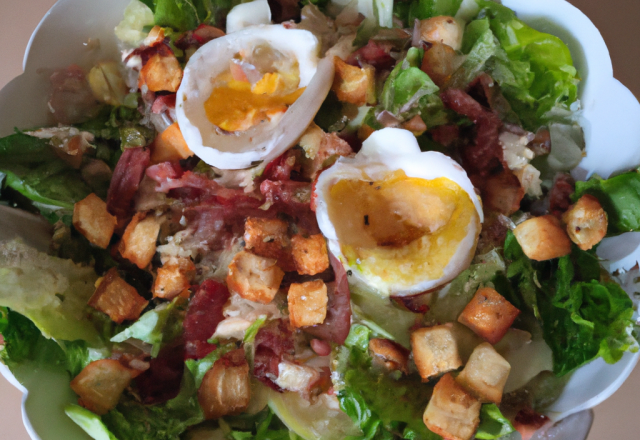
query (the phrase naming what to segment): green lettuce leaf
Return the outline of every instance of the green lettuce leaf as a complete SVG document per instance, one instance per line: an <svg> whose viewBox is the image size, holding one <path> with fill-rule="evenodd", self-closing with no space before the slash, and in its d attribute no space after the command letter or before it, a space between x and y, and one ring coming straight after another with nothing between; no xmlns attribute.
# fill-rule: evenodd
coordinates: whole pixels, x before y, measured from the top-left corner
<svg viewBox="0 0 640 440"><path fill-rule="evenodd" d="M247 329L243 339L243 343L248 344L253 343L257 334L260 329L265 323L267 319L267 315L260 315Z"/></svg>
<svg viewBox="0 0 640 440"><path fill-rule="evenodd" d="M463 0L413 0L411 1L398 1L394 2L394 14L404 22L407 26L412 27L415 19L421 20L443 15L455 16Z"/></svg>
<svg viewBox="0 0 640 440"><path fill-rule="evenodd" d="M576 191L572 198L576 201L584 194L590 194L597 198L608 215L608 235L615 235L626 232L640 230L640 174L636 172L629 172L604 180L595 175L587 181L576 182Z"/></svg>
<svg viewBox="0 0 640 440"><path fill-rule="evenodd" d="M484 404L481 409L480 418L480 424L474 438L484 440L490 440L497 439L510 434L516 430L514 428L510 422L500 411L497 405L493 404Z"/></svg>
<svg viewBox="0 0 640 440"><path fill-rule="evenodd" d="M226 437L233 440L301 440L301 438L289 429L276 417L271 409L268 407L254 415L242 415L238 417L224 419L231 427L235 428Z"/></svg>
<svg viewBox="0 0 640 440"><path fill-rule="evenodd" d="M67 405L65 408L65 412L69 418L70 418L90 436L96 440L118 440L106 427L98 415L88 410L77 405Z"/></svg>
<svg viewBox="0 0 640 440"><path fill-rule="evenodd" d="M208 24L220 27L224 21L224 17L232 7L243 2L236 0L153 0L154 4L152 8L156 25L167 26L179 31L193 30L201 24Z"/></svg>
<svg viewBox="0 0 640 440"><path fill-rule="evenodd" d="M506 276L513 284L514 290L496 289L502 294L515 306L521 310L530 310L536 318L540 319L540 313L537 302L538 288L536 282L537 278L537 274L532 262L524 253L513 233L509 231L506 237L504 247L504 255L507 260L511 260L507 270Z"/></svg>
<svg viewBox="0 0 640 440"><path fill-rule="evenodd" d="M237 348L236 344L230 343L219 347L203 358L198 360L188 359L185 363L188 371L193 378L196 388L199 388L204 376L217 360L221 358L225 354Z"/></svg>

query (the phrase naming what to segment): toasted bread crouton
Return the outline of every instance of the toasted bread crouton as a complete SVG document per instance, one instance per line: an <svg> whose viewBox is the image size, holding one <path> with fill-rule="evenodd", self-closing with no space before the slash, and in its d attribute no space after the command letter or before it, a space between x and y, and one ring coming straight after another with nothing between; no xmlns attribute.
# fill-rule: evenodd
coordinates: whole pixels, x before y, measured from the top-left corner
<svg viewBox="0 0 640 440"><path fill-rule="evenodd" d="M292 362L285 361L278 363L278 376L274 381L279 387L285 390L308 394L312 386L317 382L320 377L319 371L312 367L304 365L299 365Z"/></svg>
<svg viewBox="0 0 640 440"><path fill-rule="evenodd" d="M335 74L332 88L339 100L345 102L360 106L367 104L372 105L376 103L375 84L375 67L367 65L362 68L348 64L338 57L334 56Z"/></svg>
<svg viewBox="0 0 640 440"><path fill-rule="evenodd" d="M115 268L111 268L102 279L96 290L88 302L88 305L106 314L115 322L119 324L126 320L134 320L138 319L142 311L148 305L148 301L138 294L137 290L121 278Z"/></svg>
<svg viewBox="0 0 640 440"><path fill-rule="evenodd" d="M511 367L509 363L495 350L491 344L485 342L476 347L464 368L455 380L475 397L482 402L490 402L498 404L501 402L503 391L509 375Z"/></svg>
<svg viewBox="0 0 640 440"><path fill-rule="evenodd" d="M329 260L326 242L322 234L316 234L306 238L301 235L297 235L292 238L292 252L294 261L297 271L300 275L314 275L323 272L329 268Z"/></svg>
<svg viewBox="0 0 640 440"><path fill-rule="evenodd" d="M290 322L294 328L315 325L323 323L326 317L328 300L327 287L321 279L303 283L292 283L288 292L288 307L290 315Z"/></svg>
<svg viewBox="0 0 640 440"><path fill-rule="evenodd" d="M445 374L437 383L423 416L423 420L428 429L448 440L467 440L472 439L480 421L479 417L482 404L457 383L450 374Z"/></svg>
<svg viewBox="0 0 640 440"><path fill-rule="evenodd" d="M198 390L198 401L207 420L216 419L223 416L240 414L247 409L250 401L250 379L249 368L243 349L237 349L225 355L214 363L212 367L207 371Z"/></svg>
<svg viewBox="0 0 640 440"><path fill-rule="evenodd" d="M248 217L245 223L244 241L246 249L257 255L262 257L276 259L279 267L287 272L295 270L295 266L291 252L291 243L288 233L288 223L279 219L267 219Z"/></svg>
<svg viewBox="0 0 640 440"><path fill-rule="evenodd" d="M567 255L571 252L571 241L563 228L557 218L551 215L532 218L521 223L513 230L513 232L525 255L532 260L541 261L557 258Z"/></svg>
<svg viewBox="0 0 640 440"><path fill-rule="evenodd" d="M409 374L408 365L410 351L408 350L397 343L388 339L376 338L372 338L369 342L369 351L371 354L374 362L381 362L389 371L400 371L405 374Z"/></svg>
<svg viewBox="0 0 640 440"><path fill-rule="evenodd" d="M463 34L464 30L461 25L454 17L448 16L437 16L427 19L421 20L420 25L420 34L422 40L431 43L441 43L446 45L455 50L461 50Z"/></svg>
<svg viewBox="0 0 640 440"><path fill-rule="evenodd" d="M132 378L131 372L118 361L113 359L102 359L90 363L71 381L70 385L72 389L79 397L78 403L82 406L99 415L103 415L116 407L122 393L129 384Z"/></svg>
<svg viewBox="0 0 640 440"><path fill-rule="evenodd" d="M195 266L189 258L178 258L173 261L169 262L158 269L156 278L153 287L153 296L169 300L174 298L190 287L192 279L195 274Z"/></svg>
<svg viewBox="0 0 640 440"><path fill-rule="evenodd" d="M415 136L419 136L423 134L427 130L427 126L424 122L420 115L415 115L414 117L407 121L401 124L401 128L411 131Z"/></svg>
<svg viewBox="0 0 640 440"><path fill-rule="evenodd" d="M226 278L227 285L230 290L251 301L267 304L271 302L277 293L280 285L284 276L284 272L276 265L276 260L259 256L246 251L242 251L237 253L228 267L228 274Z"/></svg>
<svg viewBox="0 0 640 440"><path fill-rule="evenodd" d="M608 221L606 213L596 197L586 194L579 199L577 203L571 206L568 211L563 214L562 218L567 226L566 230L571 240L582 250L588 250L600 242L606 234L608 225Z"/></svg>
<svg viewBox="0 0 640 440"><path fill-rule="evenodd" d="M155 164L168 161L176 161L187 158L193 155L186 142L181 132L177 122L175 122L168 127L157 136L154 141L151 148L151 163Z"/></svg>
<svg viewBox="0 0 640 440"><path fill-rule="evenodd" d="M156 251L156 243L160 227L160 223L154 215L147 215L144 213L137 213L133 218L126 228L119 246L119 251L122 256L138 266L141 269L146 268L151 262Z"/></svg>
<svg viewBox="0 0 640 440"><path fill-rule="evenodd" d="M76 203L75 202L72 221L74 227L93 244L99 247L106 249L109 244L117 222L117 218L108 212L106 203L95 194L91 193L84 199Z"/></svg>
<svg viewBox="0 0 640 440"><path fill-rule="evenodd" d="M462 366L458 345L454 332L454 326L450 323L424 328L413 331L411 335L411 344L414 361L423 380L427 381L438 375L455 370Z"/></svg>
<svg viewBox="0 0 640 440"><path fill-rule="evenodd" d="M492 344L498 343L506 333L520 313L520 310L515 307L494 289L486 287L478 290L472 299L459 316L458 321L472 330L478 335Z"/></svg>
<svg viewBox="0 0 640 440"><path fill-rule="evenodd" d="M138 88L142 88L145 84L151 92L156 92L165 91L175 93L178 89L182 80L183 72L177 59L173 53L162 51L151 56L141 70L139 75L138 84Z"/></svg>

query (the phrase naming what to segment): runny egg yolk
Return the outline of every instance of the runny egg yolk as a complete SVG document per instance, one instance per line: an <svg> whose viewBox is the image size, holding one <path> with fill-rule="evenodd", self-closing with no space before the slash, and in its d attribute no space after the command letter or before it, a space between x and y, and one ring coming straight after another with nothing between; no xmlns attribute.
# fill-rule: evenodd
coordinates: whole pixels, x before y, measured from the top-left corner
<svg viewBox="0 0 640 440"><path fill-rule="evenodd" d="M284 113L290 105L294 103L303 92L305 88L298 88L289 93L291 81L287 76L279 73L265 73L260 80L253 85L249 81L235 79L231 72L227 72L218 77L213 81L221 85L214 87L210 96L204 104L205 112L209 121L216 126L227 131L239 131L246 130L266 120L270 120Z"/></svg>
<svg viewBox="0 0 640 440"><path fill-rule="evenodd" d="M327 202L329 217L335 228L343 255L348 259L350 265L357 266L364 275L378 279L385 284L403 285L410 286L422 280L442 278L445 268L454 255L459 245L466 236L472 222L479 223L479 216L468 194L457 184L448 178L442 177L431 180L407 177L402 170L390 173L385 179L378 181L367 180L365 175L361 180L343 179L330 188Z"/></svg>

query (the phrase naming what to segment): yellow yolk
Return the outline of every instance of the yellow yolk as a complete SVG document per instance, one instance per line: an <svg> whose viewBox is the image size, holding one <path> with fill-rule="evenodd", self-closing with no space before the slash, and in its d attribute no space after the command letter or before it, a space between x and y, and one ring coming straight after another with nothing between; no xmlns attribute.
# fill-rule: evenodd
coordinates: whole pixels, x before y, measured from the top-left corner
<svg viewBox="0 0 640 440"><path fill-rule="evenodd" d="M204 105L206 116L211 123L227 131L240 131L248 129L263 121L271 119L285 112L290 105L294 103L303 92L305 88L300 88L291 93L283 93L290 84L282 75L275 73L267 73L252 87L249 82L233 80L228 72L215 80L221 83L221 86L215 87Z"/></svg>
<svg viewBox="0 0 640 440"><path fill-rule="evenodd" d="M378 278L384 283L410 286L426 279L437 279L442 277L444 269L456 252L459 245L466 236L471 222L479 223L479 218L473 203L467 193L453 181L443 177L431 180L407 177L403 171L395 171L382 181L358 180L341 180L330 188L328 200L328 211L330 219L335 228L343 255L366 276Z"/></svg>

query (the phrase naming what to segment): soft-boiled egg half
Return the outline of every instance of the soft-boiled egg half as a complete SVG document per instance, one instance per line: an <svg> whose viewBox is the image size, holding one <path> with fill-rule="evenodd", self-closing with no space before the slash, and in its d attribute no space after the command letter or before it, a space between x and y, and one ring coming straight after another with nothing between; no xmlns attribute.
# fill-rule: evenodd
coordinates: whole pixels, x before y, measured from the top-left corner
<svg viewBox="0 0 640 440"><path fill-rule="evenodd" d="M221 169L244 169L272 160L294 144L311 122L330 89L333 77L333 62L318 59L320 46L316 37L310 31L286 28L280 25L254 25L206 43L193 54L185 67L183 79L177 94L176 112L179 126L189 148L206 163Z"/></svg>
<svg viewBox="0 0 640 440"><path fill-rule="evenodd" d="M339 159L333 166L321 173L315 186L316 213L320 229L327 239L331 250L353 274L354 281L363 283L382 296L404 296L418 294L435 288L451 280L468 266L474 254L483 219L481 202L464 170L452 159L438 152L421 152L414 135L410 131L393 128L385 128L371 134L355 157Z"/></svg>

